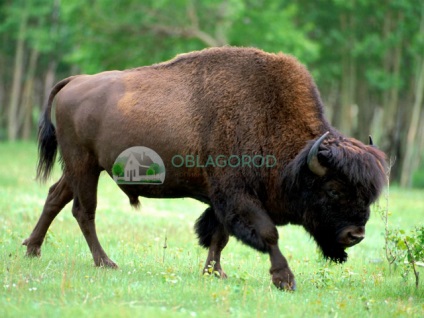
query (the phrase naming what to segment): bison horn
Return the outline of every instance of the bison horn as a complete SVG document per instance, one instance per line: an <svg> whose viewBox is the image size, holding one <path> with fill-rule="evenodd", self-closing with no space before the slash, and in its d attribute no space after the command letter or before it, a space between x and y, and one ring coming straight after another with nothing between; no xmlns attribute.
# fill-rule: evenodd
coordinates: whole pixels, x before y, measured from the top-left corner
<svg viewBox="0 0 424 318"><path fill-rule="evenodd" d="M307 158L307 163L310 170L315 174L319 176L324 176L327 170L327 168L323 167L319 162L317 156L319 149L320 146L323 141L327 136L329 133L328 131L322 135L318 140L316 140L309 152Z"/></svg>
<svg viewBox="0 0 424 318"><path fill-rule="evenodd" d="M371 135L369 135L369 144L370 146L374 146L373 141Z"/></svg>

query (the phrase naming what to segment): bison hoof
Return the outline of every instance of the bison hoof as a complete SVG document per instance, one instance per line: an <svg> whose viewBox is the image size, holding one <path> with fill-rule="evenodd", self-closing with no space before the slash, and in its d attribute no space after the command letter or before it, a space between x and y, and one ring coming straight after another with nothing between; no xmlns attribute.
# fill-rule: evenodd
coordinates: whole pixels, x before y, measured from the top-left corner
<svg viewBox="0 0 424 318"><path fill-rule="evenodd" d="M96 262L96 266L101 267L105 267L115 269L119 268L118 267L118 265L116 263L109 259L102 259L98 262Z"/></svg>
<svg viewBox="0 0 424 318"><path fill-rule="evenodd" d="M225 272L221 269L221 270L218 271L218 274L216 274L219 278L223 279L227 279L227 276ZM219 277L218 275L219 273Z"/></svg>
<svg viewBox="0 0 424 318"><path fill-rule="evenodd" d="M296 285L295 281L291 281L293 282L277 282L279 283L274 282L274 284L278 289L286 291L295 291L296 289Z"/></svg>
<svg viewBox="0 0 424 318"><path fill-rule="evenodd" d="M293 275L290 270L280 270L282 271L277 271L272 273L272 281L273 283L278 289L286 291L295 291L296 289L296 283Z"/></svg>
<svg viewBox="0 0 424 318"><path fill-rule="evenodd" d="M209 276L207 275L212 275L212 274L216 277L222 279L227 279L227 276L225 272L221 269L214 269L212 273L212 269L209 267L206 268L204 268L203 273L203 274Z"/></svg>
<svg viewBox="0 0 424 318"><path fill-rule="evenodd" d="M35 245L31 244L29 239L27 239L23 241L22 245L28 246L27 247L26 256L29 257L40 257L41 255L41 248L39 245Z"/></svg>

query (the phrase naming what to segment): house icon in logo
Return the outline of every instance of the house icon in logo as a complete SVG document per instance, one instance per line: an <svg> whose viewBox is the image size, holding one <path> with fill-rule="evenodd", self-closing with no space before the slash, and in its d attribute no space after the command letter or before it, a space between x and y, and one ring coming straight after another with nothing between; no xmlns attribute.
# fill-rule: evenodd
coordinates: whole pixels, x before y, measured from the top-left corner
<svg viewBox="0 0 424 318"><path fill-rule="evenodd" d="M158 154L151 149L146 147L139 146L129 148L122 152L115 161L115 162L112 168L113 179L119 184L149 184L153 185L162 184L165 178L165 168L162 160Z"/></svg>

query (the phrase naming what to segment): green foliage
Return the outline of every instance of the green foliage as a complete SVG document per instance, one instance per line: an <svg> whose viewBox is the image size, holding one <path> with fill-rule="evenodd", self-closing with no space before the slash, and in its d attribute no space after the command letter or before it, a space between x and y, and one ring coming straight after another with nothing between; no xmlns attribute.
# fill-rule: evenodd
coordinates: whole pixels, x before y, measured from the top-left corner
<svg viewBox="0 0 424 318"><path fill-rule="evenodd" d="M400 267L402 270L402 276L406 279L411 268L415 277L415 287L418 288L419 284L419 277L420 273L417 269L417 265L424 266L424 224L417 227L408 234L401 228L391 228L388 221L392 219L392 214L389 210L389 187L388 187L385 194L385 206L381 205L377 205L377 211L383 222L384 226L384 230L383 234L384 238L384 247L386 259L388 261L390 269ZM421 208L417 207L418 212ZM390 169L388 173L390 174Z"/></svg>
<svg viewBox="0 0 424 318"><path fill-rule="evenodd" d="M302 9L297 4L287 1L246 1L243 10L239 15L240 18L235 21L230 31L230 43L234 45L259 47L270 52L284 52L292 54L305 63L310 63L314 61L318 58L320 46L318 42L312 40L307 36L314 28L313 23L297 23L296 21Z"/></svg>
<svg viewBox="0 0 424 318"><path fill-rule="evenodd" d="M25 139L34 134L23 133L25 127L34 130L36 119L30 126L24 115L32 108L22 102L34 98L32 104L41 108L49 87L58 79L78 73L94 73L114 69L124 69L166 61L178 54L208 47L225 45L254 46L270 52L283 52L294 55L310 69L319 87L330 120L340 131L364 141L371 131L377 144L401 161L409 147L415 146L420 153L424 144L417 139L412 146L406 141L410 122L411 106L418 96L419 88L415 89L424 49L422 30L424 18L424 6L413 0L386 1L383 6L379 1L366 0L348 1L334 0L300 1L278 0L152 0L92 1L88 4L83 0L64 1L52 0L0 1L0 139L4 139L9 127L15 127ZM31 72L26 73L31 56L35 57ZM20 109L15 111L11 102L12 98L18 102ZM405 160L422 160L415 154ZM399 172L394 171L394 179L400 179ZM15 90L11 90L12 83L17 83ZM17 54L18 46L23 54ZM404 174L413 174L405 169Z"/></svg>
<svg viewBox="0 0 424 318"><path fill-rule="evenodd" d="M152 163L149 168L150 171L150 169L154 171L154 174L159 174L161 172L161 168L160 168L159 164L155 163Z"/></svg>
<svg viewBox="0 0 424 318"><path fill-rule="evenodd" d="M417 269L417 263L424 267L424 225L416 228L408 233L402 229L391 230L388 234L388 239L392 253L394 257L393 261L395 265L402 269L402 276L406 278L408 274L412 271L415 277L415 285L418 289L419 281L419 273Z"/></svg>
<svg viewBox="0 0 424 318"><path fill-rule="evenodd" d="M318 44L308 39L307 34L313 28L312 24L299 25L295 22L300 7L288 1L245 1L241 0L219 1L148 1L128 0L119 2L106 0L97 1L91 6L86 6L83 0L61 3L61 10L65 21L74 28L70 30L70 41L79 44L65 57L68 62L78 64L84 72L91 73L114 68L120 69L149 64L169 59L179 53L200 49L210 46L227 44L259 47L272 52L284 51L295 55L303 61L308 62L318 58ZM87 23L76 23L83 20Z"/></svg>
<svg viewBox="0 0 424 318"><path fill-rule="evenodd" d="M16 39L19 35L18 30L23 18L26 18L26 31L23 35L29 47L34 49L43 54L62 54L68 47L68 42L58 25L58 19L60 8L57 1L47 0L39 0L25 1L21 0L12 2L8 5L3 5L2 11L6 13L4 20L0 20L0 35L6 33ZM43 60L44 63L44 55Z"/></svg>

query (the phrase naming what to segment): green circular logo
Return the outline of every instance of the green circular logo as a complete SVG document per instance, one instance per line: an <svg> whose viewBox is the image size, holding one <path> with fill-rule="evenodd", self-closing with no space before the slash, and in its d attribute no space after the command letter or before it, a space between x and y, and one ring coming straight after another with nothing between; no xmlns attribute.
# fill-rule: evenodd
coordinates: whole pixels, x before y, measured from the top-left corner
<svg viewBox="0 0 424 318"><path fill-rule="evenodd" d="M116 159L112 168L112 172L113 178L117 184L133 184L156 185L164 184L165 176L165 166L160 156L153 150L147 147L140 146L136 146L124 150Z"/></svg>

